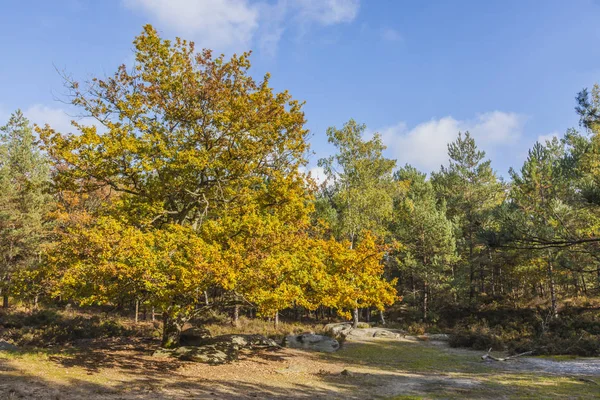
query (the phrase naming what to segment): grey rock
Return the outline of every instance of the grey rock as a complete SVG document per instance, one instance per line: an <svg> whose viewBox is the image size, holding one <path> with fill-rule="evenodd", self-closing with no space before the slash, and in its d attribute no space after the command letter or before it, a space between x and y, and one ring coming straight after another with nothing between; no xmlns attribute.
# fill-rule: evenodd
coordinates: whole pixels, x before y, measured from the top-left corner
<svg viewBox="0 0 600 400"><path fill-rule="evenodd" d="M344 337L353 329L351 323L331 323L333 324L328 324L325 326L325 330L333 336L336 337Z"/></svg>
<svg viewBox="0 0 600 400"><path fill-rule="evenodd" d="M358 339L367 338L371 338L374 336L374 332L375 333L373 329L352 329L347 333L346 337L349 338L354 338Z"/></svg>
<svg viewBox="0 0 600 400"><path fill-rule="evenodd" d="M231 352L228 354L220 349L215 345L207 345L199 347L189 346L183 346L176 349L175 354L180 360L206 363L211 364L222 364L231 361L236 358L238 352Z"/></svg>
<svg viewBox="0 0 600 400"><path fill-rule="evenodd" d="M450 340L450 336L447 334L427 334L428 339L432 341L448 341Z"/></svg>
<svg viewBox="0 0 600 400"><path fill-rule="evenodd" d="M260 335L225 335L216 337L208 338L192 342L202 344L198 345L187 345L181 346L175 349L166 349L160 348L153 353L153 357L171 357L186 361L190 361L201 362L211 364L220 364L232 361L236 359L242 349L251 349L280 347L275 341Z"/></svg>
<svg viewBox="0 0 600 400"><path fill-rule="evenodd" d="M18 347L12 344L5 341L0 340L0 351L4 350L5 351L13 351L18 350Z"/></svg>
<svg viewBox="0 0 600 400"><path fill-rule="evenodd" d="M160 348L156 350L155 350L152 355L154 357L162 358L171 357L174 355L175 351L175 349L171 349Z"/></svg>
<svg viewBox="0 0 600 400"><path fill-rule="evenodd" d="M373 337L390 338L400 338L400 334L389 330L383 329L375 328L375 331Z"/></svg>
<svg viewBox="0 0 600 400"><path fill-rule="evenodd" d="M339 343L337 340L327 336L312 334L301 334L299 335L287 335L284 341L284 345L291 348L297 348L322 352L336 352L340 347Z"/></svg>
<svg viewBox="0 0 600 400"><path fill-rule="evenodd" d="M209 331L201 328L194 327L185 330L181 332L180 337L180 344L183 346L199 346L205 343L207 339L211 338Z"/></svg>
<svg viewBox="0 0 600 400"><path fill-rule="evenodd" d="M382 328L370 328L366 329L353 329L345 336L349 339L357 339L380 338L386 338L395 339L400 338L401 335L397 332L390 330Z"/></svg>

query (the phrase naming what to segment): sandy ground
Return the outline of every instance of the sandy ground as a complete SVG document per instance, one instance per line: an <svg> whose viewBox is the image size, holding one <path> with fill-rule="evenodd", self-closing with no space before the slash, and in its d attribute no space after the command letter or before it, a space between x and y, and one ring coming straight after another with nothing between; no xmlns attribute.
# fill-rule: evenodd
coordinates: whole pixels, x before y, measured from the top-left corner
<svg viewBox="0 0 600 400"><path fill-rule="evenodd" d="M600 361L596 359L558 361L535 358L523 358L506 363L480 361L481 352L459 349L450 349L443 345L409 340L380 340L346 343L338 353L324 354L285 349L243 355L239 361L227 365L213 366L152 358L152 344L137 342L111 342L93 343L65 352L40 352L0 353L0 399L84 399L88 400L109 399L347 399L400 398L408 395L423 398L519 398L527 396L531 398L600 398Z"/></svg>

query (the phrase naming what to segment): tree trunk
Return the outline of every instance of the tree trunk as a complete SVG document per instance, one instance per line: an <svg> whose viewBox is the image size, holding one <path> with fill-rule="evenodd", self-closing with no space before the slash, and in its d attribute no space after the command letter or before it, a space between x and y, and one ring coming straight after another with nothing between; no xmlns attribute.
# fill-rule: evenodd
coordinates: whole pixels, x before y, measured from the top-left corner
<svg viewBox="0 0 600 400"><path fill-rule="evenodd" d="M279 325L279 312L276 312L274 316L274 323L276 329Z"/></svg>
<svg viewBox="0 0 600 400"><path fill-rule="evenodd" d="M358 328L359 316L359 312L358 308L355 308L353 311L353 327L354 329Z"/></svg>
<svg viewBox="0 0 600 400"><path fill-rule="evenodd" d="M152 322L155 322L155 308L153 305L151 311L151 316Z"/></svg>
<svg viewBox="0 0 600 400"><path fill-rule="evenodd" d="M39 296L37 293L34 298L34 307L33 305L34 310L38 310L38 304Z"/></svg>
<svg viewBox="0 0 600 400"><path fill-rule="evenodd" d="M479 265L479 269L480 289L480 293L485 293L485 274L484 265L485 264L481 263Z"/></svg>
<svg viewBox="0 0 600 400"><path fill-rule="evenodd" d="M5 309L9 308L9 297L7 291L8 290L6 290L2 297L3 299L2 304L3 302L3 308Z"/></svg>
<svg viewBox="0 0 600 400"><path fill-rule="evenodd" d="M166 310L163 314L163 330L162 341L161 346L165 348L176 348L179 344L180 336L182 328L182 324L174 318L170 316Z"/></svg>
<svg viewBox="0 0 600 400"><path fill-rule="evenodd" d="M137 326L139 319L139 299L136 299L135 302L135 323Z"/></svg>
<svg viewBox="0 0 600 400"><path fill-rule="evenodd" d="M548 264L549 289L550 293L551 299L551 310L553 317L557 317L558 315L557 301L556 296L555 285L552 262L549 257Z"/></svg>
<svg viewBox="0 0 600 400"><path fill-rule="evenodd" d="M428 285L427 280L424 280L423 285L423 298L422 307L423 317L423 321L426 321L428 316Z"/></svg>
<svg viewBox="0 0 600 400"><path fill-rule="evenodd" d="M474 279L475 281L475 272L473 260L473 237L471 230L471 226L469 226L469 269L470 267L469 276L469 299L471 302L474 298L475 292Z"/></svg>
<svg viewBox="0 0 600 400"><path fill-rule="evenodd" d="M386 325L385 317L384 315L384 311L380 311L379 313L380 317L380 321L382 325Z"/></svg>
<svg viewBox="0 0 600 400"><path fill-rule="evenodd" d="M368 307L364 310L366 310L366 322L369 323L370 321L371 314L370 307Z"/></svg>
<svg viewBox="0 0 600 400"><path fill-rule="evenodd" d="M239 304L235 304L233 314L232 325L237 328L239 327Z"/></svg>

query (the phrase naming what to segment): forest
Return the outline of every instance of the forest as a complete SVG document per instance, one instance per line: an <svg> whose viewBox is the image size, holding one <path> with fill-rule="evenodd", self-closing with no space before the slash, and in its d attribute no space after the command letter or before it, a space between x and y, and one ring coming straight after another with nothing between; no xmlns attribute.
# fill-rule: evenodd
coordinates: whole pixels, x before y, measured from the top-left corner
<svg viewBox="0 0 600 400"><path fill-rule="evenodd" d="M306 171L309 149L308 132L302 101L271 87L269 74L257 81L250 73L250 52L228 58L195 48L193 41L162 39L150 24L133 41L135 61L106 76L79 81L64 73L67 101L78 110L70 132L57 131L50 125L35 125L18 109L2 124L0 140L0 287L3 309L0 314L0 337L18 343L42 343L57 332L47 332L60 309L106 317L94 329L101 333L109 327L117 337L127 331L105 322L124 315L134 325L150 324L162 348L178 348L184 329L215 319L242 331L255 320L274 330L294 324L320 324L349 321L355 329L365 325L400 329L414 335L450 333L450 346L545 355L600 356L600 85L574 93L573 107L580 119L579 126L529 149L525 162L503 178L469 132L458 132L448 147L448 164L435 171L421 171L399 160L386 158L382 137L354 119L324 132L336 153L317 162L327 178L319 182ZM42 328L27 330L22 320L45 319ZM68 326L59 333L71 340L76 327Z"/></svg>

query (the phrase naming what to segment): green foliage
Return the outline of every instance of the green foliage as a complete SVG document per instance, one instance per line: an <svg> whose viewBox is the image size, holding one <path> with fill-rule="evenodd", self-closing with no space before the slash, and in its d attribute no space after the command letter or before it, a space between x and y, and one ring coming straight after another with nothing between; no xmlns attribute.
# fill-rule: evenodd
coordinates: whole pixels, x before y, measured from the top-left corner
<svg viewBox="0 0 600 400"><path fill-rule="evenodd" d="M494 225L492 214L493 210L504 200L504 188L502 183L497 177L491 166L491 160L485 160L485 152L478 149L474 139L467 131L463 136L460 132L456 141L448 145L449 167L442 167L438 173L432 173L432 182L439 199L445 203L447 208L447 217L454 222L456 228L457 248L460 259L454 278L457 291L462 295L467 291L469 301L473 301L476 291L477 272L479 276L479 293L485 293L485 258L489 259L491 255L486 249L482 234L486 229Z"/></svg>
<svg viewBox="0 0 600 400"><path fill-rule="evenodd" d="M12 114L7 124L0 128L0 204L0 289L6 294L9 290L14 274L29 271L39 266L43 257L42 253L44 244L48 242L49 237L48 214L52 205L52 200L47 191L50 181L48 161L39 148L31 126L20 110ZM27 294L31 294L36 290L29 290ZM26 288L20 288L22 292Z"/></svg>
<svg viewBox="0 0 600 400"><path fill-rule="evenodd" d="M323 167L328 183L321 196L326 199L326 204L321 204L320 210L324 218L331 223L335 236L341 240L349 240L352 246L358 240L361 232L370 231L381 237L387 235L387 226L393 214L393 196L395 189L392 178L392 173L396 161L385 158L382 153L385 148L379 134L375 134L370 140L363 139L367 127L350 119L340 130L334 127L327 128L328 141L337 148L338 152L331 157L319 160L319 166Z"/></svg>
<svg viewBox="0 0 600 400"><path fill-rule="evenodd" d="M424 174L420 173L410 166L406 166L396 172L395 178L406 191L397 201L396 216L393 227L394 236L402 245L398 253L399 266L404 276L419 280L422 285L422 310L424 319L428 318L429 305L428 300L430 292L446 290L450 288L453 266L456 260L453 224L447 219L444 205L438 205L432 183L426 179Z"/></svg>

